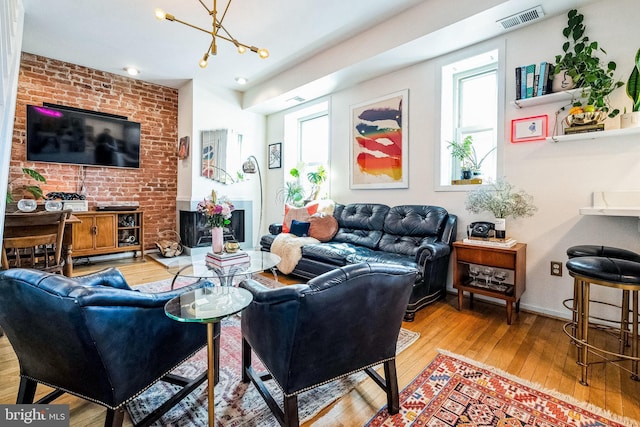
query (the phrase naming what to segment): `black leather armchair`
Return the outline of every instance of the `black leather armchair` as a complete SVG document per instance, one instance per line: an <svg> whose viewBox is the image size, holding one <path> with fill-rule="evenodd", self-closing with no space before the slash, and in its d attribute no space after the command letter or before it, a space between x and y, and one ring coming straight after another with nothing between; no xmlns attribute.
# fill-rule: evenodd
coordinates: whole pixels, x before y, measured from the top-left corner
<svg viewBox="0 0 640 427"><path fill-rule="evenodd" d="M18 268L0 272L0 325L5 332L19 360L21 379L16 403L33 403L38 382L52 387L56 390L36 403L48 403L66 392L107 407L105 426L122 425L125 404L157 381L164 380L183 387L173 398L142 420L138 425L147 425L153 422L206 379L206 372L194 379L167 374L205 345L207 340L206 325L179 323L167 317L164 312L165 302L190 288L152 294L132 290L117 268L74 278L34 270Z"/></svg>
<svg viewBox="0 0 640 427"><path fill-rule="evenodd" d="M243 311L241 323L243 338L243 381L254 383L281 425L298 426L297 394L328 382L364 369L386 393L389 413L399 412L399 398L395 362L396 344L403 317L417 273L415 269L391 264L361 263L342 267L323 274L303 284L270 289L250 279L239 284L253 294L253 302ZM273 378L284 393L284 411L280 409L262 382ZM251 365L251 352L252 348L270 373L264 374L255 373ZM372 367L384 363L384 380Z"/></svg>

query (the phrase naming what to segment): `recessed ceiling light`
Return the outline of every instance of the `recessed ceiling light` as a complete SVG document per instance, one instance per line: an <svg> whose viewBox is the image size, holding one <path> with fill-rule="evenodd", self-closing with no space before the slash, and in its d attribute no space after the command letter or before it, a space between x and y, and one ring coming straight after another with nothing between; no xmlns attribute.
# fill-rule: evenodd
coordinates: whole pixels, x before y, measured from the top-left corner
<svg viewBox="0 0 640 427"><path fill-rule="evenodd" d="M125 67L123 68L129 75L134 76L135 76L141 73L140 72L137 68L133 67Z"/></svg>
<svg viewBox="0 0 640 427"><path fill-rule="evenodd" d="M248 81L249 80L243 77L236 77L235 80L238 84L243 85L247 83Z"/></svg>

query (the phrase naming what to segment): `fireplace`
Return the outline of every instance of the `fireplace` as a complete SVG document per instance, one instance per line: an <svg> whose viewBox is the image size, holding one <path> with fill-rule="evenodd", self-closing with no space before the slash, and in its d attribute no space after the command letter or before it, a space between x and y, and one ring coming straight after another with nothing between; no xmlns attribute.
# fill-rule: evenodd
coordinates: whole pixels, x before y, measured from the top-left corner
<svg viewBox="0 0 640 427"><path fill-rule="evenodd" d="M206 223L206 217L199 212L185 211L180 211L180 237L184 246L191 247L196 247L211 246L211 229ZM223 227L224 241L234 239L240 243L245 242L245 214L244 210L233 210L230 224Z"/></svg>
<svg viewBox="0 0 640 427"><path fill-rule="evenodd" d="M205 216L196 211L186 210L179 210L179 222L180 236L182 243L185 248L207 248L211 247L211 231L209 226L207 226ZM234 239L240 243L241 248L246 249L252 249L251 213L252 203L251 201L241 202L233 202L235 207L229 224L224 227L224 240Z"/></svg>

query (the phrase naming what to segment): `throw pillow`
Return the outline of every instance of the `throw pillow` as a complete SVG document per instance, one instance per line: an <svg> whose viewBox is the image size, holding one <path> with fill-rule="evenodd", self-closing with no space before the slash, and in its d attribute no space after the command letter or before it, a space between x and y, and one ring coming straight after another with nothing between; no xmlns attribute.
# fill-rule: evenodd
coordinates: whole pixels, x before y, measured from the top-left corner
<svg viewBox="0 0 640 427"><path fill-rule="evenodd" d="M322 242L328 242L334 237L338 230L338 223L335 217L332 215L315 214L310 219L309 237L310 236Z"/></svg>
<svg viewBox="0 0 640 427"><path fill-rule="evenodd" d="M309 234L310 222L297 221L296 219L292 220L290 229L290 233L295 235L299 237L305 237L309 236Z"/></svg>
<svg viewBox="0 0 640 427"><path fill-rule="evenodd" d="M282 232L286 233L290 233L290 229L292 220L295 219L299 221L309 221L310 216L317 212L319 203L315 202L299 208L286 204L285 207L285 212L282 229Z"/></svg>

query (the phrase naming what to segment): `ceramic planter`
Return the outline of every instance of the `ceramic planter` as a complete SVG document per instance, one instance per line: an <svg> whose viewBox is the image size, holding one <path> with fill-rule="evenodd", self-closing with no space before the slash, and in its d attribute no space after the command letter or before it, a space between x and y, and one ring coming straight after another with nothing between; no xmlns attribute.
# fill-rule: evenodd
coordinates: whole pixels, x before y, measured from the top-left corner
<svg viewBox="0 0 640 427"><path fill-rule="evenodd" d="M575 84L572 77L569 75L567 70L562 70L557 74L555 75L552 81L552 92L559 92L569 90L574 88Z"/></svg>
<svg viewBox="0 0 640 427"><path fill-rule="evenodd" d="M620 115L620 128L634 128L640 126L640 112L633 112Z"/></svg>

